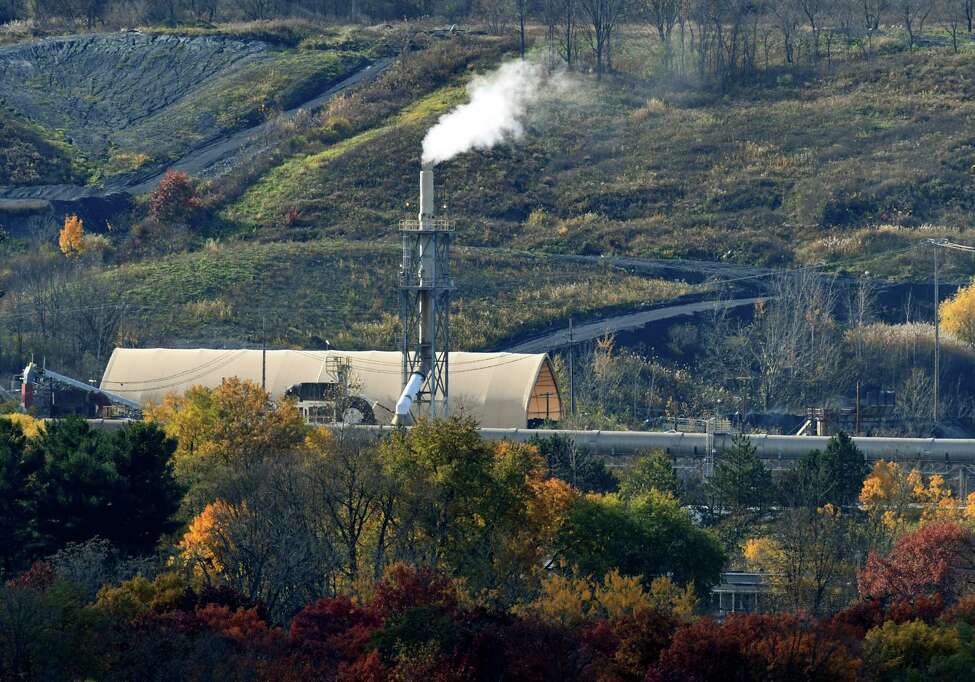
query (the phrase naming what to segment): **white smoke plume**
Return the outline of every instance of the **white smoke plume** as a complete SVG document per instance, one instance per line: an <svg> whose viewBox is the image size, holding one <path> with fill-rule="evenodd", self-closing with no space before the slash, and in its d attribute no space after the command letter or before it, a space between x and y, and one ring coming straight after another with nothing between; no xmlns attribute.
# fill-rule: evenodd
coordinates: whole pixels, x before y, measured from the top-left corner
<svg viewBox="0 0 975 682"><path fill-rule="evenodd" d="M434 165L473 149L488 149L502 142L518 140L524 133L524 125L533 113L533 107L543 100L565 91L570 85L563 72L549 72L542 64L522 60L503 63L495 72L474 77L468 87L469 101L441 117L435 126L428 131L423 141L422 162L424 166Z"/></svg>

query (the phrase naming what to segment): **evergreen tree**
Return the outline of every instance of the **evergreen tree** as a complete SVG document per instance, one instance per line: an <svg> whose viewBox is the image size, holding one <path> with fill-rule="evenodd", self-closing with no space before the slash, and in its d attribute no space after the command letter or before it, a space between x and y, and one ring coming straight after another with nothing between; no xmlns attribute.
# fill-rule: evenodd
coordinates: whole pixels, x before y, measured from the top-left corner
<svg viewBox="0 0 975 682"><path fill-rule="evenodd" d="M843 507L856 505L866 476L869 471L862 452L858 449L850 436L842 432L829 440L825 451L813 450L803 456L796 467L783 475L780 485L780 495L784 505L796 507L801 506L819 507L828 503Z"/></svg>
<svg viewBox="0 0 975 682"><path fill-rule="evenodd" d="M705 491L711 501L713 521L717 524L717 531L729 553L737 552L749 529L762 520L771 497L772 479L769 469L757 456L757 450L746 435L740 433L734 437L731 447L721 450L713 473L705 485Z"/></svg>
<svg viewBox="0 0 975 682"><path fill-rule="evenodd" d="M170 519L180 503L182 491L175 480L170 461L177 445L157 426L145 424L134 425L110 435L94 429L82 418L72 417L49 422L44 430L27 444L28 459L34 462L35 470L26 490L35 511L33 522L37 535L37 554L42 555L52 553L70 542L83 542L94 537L102 537L114 543L123 552L134 554L151 552L160 535L175 529Z"/></svg>
<svg viewBox="0 0 975 682"><path fill-rule="evenodd" d="M30 541L32 529L32 516L33 506L27 492L27 483L32 469L30 461L26 458L26 439L19 425L7 419L0 419L0 571L9 571L19 566L26 546Z"/></svg>

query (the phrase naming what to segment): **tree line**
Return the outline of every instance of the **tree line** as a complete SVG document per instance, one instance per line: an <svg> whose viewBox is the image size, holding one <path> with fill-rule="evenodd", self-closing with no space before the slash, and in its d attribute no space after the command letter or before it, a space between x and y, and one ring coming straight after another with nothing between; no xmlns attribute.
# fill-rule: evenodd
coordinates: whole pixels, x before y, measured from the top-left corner
<svg viewBox="0 0 975 682"><path fill-rule="evenodd" d="M7 679L262 679L385 680L389 679L638 680L726 679L728 669L744 680L956 679L975 655L975 495L961 500L942 479L882 461L870 469L850 438L840 435L778 477L768 470L745 435L718 456L714 473L704 482L680 479L664 452L648 453L618 475L563 437L539 438L528 444L486 443L469 420L423 421L411 431L377 441L305 426L290 402L275 404L254 384L229 380L216 389L197 388L149 410L148 422L106 434L75 418L38 424L23 416L0 420L0 552L5 570L0 585L0 677ZM710 619L707 596L725 566L760 571L769 583L769 614Z"/></svg>
<svg viewBox="0 0 975 682"><path fill-rule="evenodd" d="M532 26L544 26L551 52L572 68L586 58L598 74L614 70L614 55L623 28L643 28L655 39L663 67L682 76L694 70L699 76L724 80L741 78L774 64L813 66L831 62L840 50L868 59L885 28L896 27L903 35L908 48L913 49L926 29L937 28L946 34L957 52L961 40L972 33L975 16L974 0L459 0L244 0L235 3L224 0L6 0L0 7L0 20L31 18L40 22L61 19L81 22L91 28L107 22L165 24L245 20L266 20L290 17L352 21L398 20L431 17L480 23L495 33L518 32L522 55L531 41Z"/></svg>

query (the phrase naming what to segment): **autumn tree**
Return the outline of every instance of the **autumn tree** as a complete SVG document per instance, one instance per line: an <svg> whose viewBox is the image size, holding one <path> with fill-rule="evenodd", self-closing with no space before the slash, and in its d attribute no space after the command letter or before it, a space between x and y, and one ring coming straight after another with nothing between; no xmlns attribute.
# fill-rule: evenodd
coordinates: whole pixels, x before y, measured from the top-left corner
<svg viewBox="0 0 975 682"><path fill-rule="evenodd" d="M956 658L963 646L956 628L933 626L918 620L901 623L888 621L866 633L863 644L865 662L879 680L932 679L961 679L953 675L947 676L938 675L930 666L938 659Z"/></svg>
<svg viewBox="0 0 975 682"><path fill-rule="evenodd" d="M145 412L148 421L160 424L167 434L177 440L179 445L174 455L175 472L191 487L188 503L195 514L208 502L219 497L236 499L246 494L246 483L254 478L248 475L248 468L259 464L273 455L298 448L304 441L308 429L292 400L273 402L268 393L255 383L234 377L227 379L214 389L200 386L191 388L182 396L168 395L159 406L149 406Z"/></svg>
<svg viewBox="0 0 975 682"><path fill-rule="evenodd" d="M953 334L969 345L975 346L975 281L967 286L959 289L954 296L941 302L939 306L938 313L943 329L947 332Z"/></svg>
<svg viewBox="0 0 975 682"><path fill-rule="evenodd" d="M749 567L766 575L782 608L795 612L803 611L817 616L834 611L848 603L852 595L847 587L853 580L853 567L850 561L855 546L851 546L849 529L850 521L838 508L828 505L818 508L803 507L783 510L766 535L745 542L744 557Z"/></svg>
<svg viewBox="0 0 975 682"><path fill-rule="evenodd" d="M876 544L882 547L889 544L895 537L903 534L916 524L922 525L938 521L963 522L975 519L975 493L969 495L966 500L959 500L941 475L936 473L926 477L916 468L909 471L896 462L881 461L875 463L871 473L864 481L860 496L860 503L870 521Z"/></svg>
<svg viewBox="0 0 975 682"><path fill-rule="evenodd" d="M156 188L149 196L149 214L156 221L167 223L176 223L187 224L191 222L194 215L201 205L195 184L185 172L180 171L168 170Z"/></svg>
<svg viewBox="0 0 975 682"><path fill-rule="evenodd" d="M648 670L645 679L649 682L677 680L803 680L828 682L857 680L860 662L845 642L834 637L806 618L786 614L744 615L732 614L721 624L706 617L676 632L670 645L662 652L658 663Z"/></svg>
<svg viewBox="0 0 975 682"><path fill-rule="evenodd" d="M181 558L206 584L227 586L250 600L264 603L277 623L286 621L305 604L323 596L335 594L342 563L334 545L337 539L324 524L324 511L312 488L303 452L291 452L252 466L253 481L244 497L230 501L217 500L209 504L192 521L180 544Z"/></svg>
<svg viewBox="0 0 975 682"><path fill-rule="evenodd" d="M539 499L552 492L557 500L560 487L544 485L544 462L532 446L504 442L492 444L482 439L473 420L453 418L436 421L422 420L408 432L395 434L379 448L389 486L387 506L379 522L377 551L381 552L380 566L401 561L438 568L465 579L474 594L490 588L502 604L520 592L525 577L534 575L543 566L546 549L537 534L551 522L547 514L540 513Z"/></svg>
<svg viewBox="0 0 975 682"><path fill-rule="evenodd" d="M930 595L939 595L948 603L957 600L961 595L975 587L975 535L972 530L949 522L934 522L898 539L886 558L871 553L864 569L858 576L859 591L864 595L897 600L907 600Z"/></svg>
<svg viewBox="0 0 975 682"><path fill-rule="evenodd" d="M59 248L64 255L69 258L78 258L86 252L86 245L84 223L82 219L73 214L66 217L62 228L59 235Z"/></svg>

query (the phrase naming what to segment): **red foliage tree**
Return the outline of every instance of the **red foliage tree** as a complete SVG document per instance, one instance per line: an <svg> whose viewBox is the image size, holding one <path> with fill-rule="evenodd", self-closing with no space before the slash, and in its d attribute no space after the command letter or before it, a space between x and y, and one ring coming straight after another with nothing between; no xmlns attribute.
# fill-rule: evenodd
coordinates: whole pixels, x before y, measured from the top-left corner
<svg viewBox="0 0 975 682"><path fill-rule="evenodd" d="M280 651L284 642L283 634L279 628L273 628L259 616L256 608L232 610L226 606L215 604L208 604L196 610L196 616L205 624L216 632L232 640L245 650L269 652Z"/></svg>
<svg viewBox="0 0 975 682"><path fill-rule="evenodd" d="M157 221L167 223L189 223L200 206L200 200L193 182L185 172L168 170L154 191L149 196L149 208L150 216Z"/></svg>
<svg viewBox="0 0 975 682"><path fill-rule="evenodd" d="M855 680L861 663L849 650L844 642L835 638L811 621L788 614L731 616L721 625L710 619L703 619L679 630L668 648L664 650L657 665L649 669L645 679L649 682L667 682L673 680L824 680Z"/></svg>
<svg viewBox="0 0 975 682"><path fill-rule="evenodd" d="M593 651L593 660L587 664L584 676L595 679L642 680L647 669L656 664L663 650L669 646L678 625L677 621L669 615L653 610L642 610L630 616L610 621L600 621L582 633L582 641Z"/></svg>
<svg viewBox="0 0 975 682"><path fill-rule="evenodd" d="M293 643L300 648L320 653L325 652L342 660L351 661L359 657L364 650L370 636L380 624L380 618L371 610L357 607L348 597L339 597L332 599L322 599L306 607L293 618L290 628L290 635Z"/></svg>
<svg viewBox="0 0 975 682"><path fill-rule="evenodd" d="M7 583L9 586L14 587L30 589L38 591L44 591L54 582L56 575L53 567L51 563L43 560L39 560L32 563L29 569Z"/></svg>
<svg viewBox="0 0 975 682"><path fill-rule="evenodd" d="M457 595L456 590L449 577L431 568L417 568L401 564L391 567L383 581L378 585L373 601L373 605L377 613L384 618L411 608L424 607L431 607L453 612L457 606Z"/></svg>
<svg viewBox="0 0 975 682"><path fill-rule="evenodd" d="M963 597L951 608L943 613L941 617L942 621L949 623L964 623L975 626L975 594L968 594Z"/></svg>
<svg viewBox="0 0 975 682"><path fill-rule="evenodd" d="M920 597L938 595L948 603L954 602L966 591L975 585L975 535L971 530L950 522L930 523L898 539L888 556L884 559L871 552L864 570L858 576L858 586L862 595L899 601L914 601Z"/></svg>

